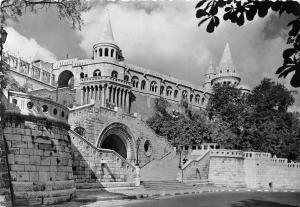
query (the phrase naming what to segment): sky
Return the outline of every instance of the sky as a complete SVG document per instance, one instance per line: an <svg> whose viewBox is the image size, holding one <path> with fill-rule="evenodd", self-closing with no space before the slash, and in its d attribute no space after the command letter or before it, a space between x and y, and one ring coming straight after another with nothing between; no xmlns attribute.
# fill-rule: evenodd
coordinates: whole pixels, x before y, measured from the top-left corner
<svg viewBox="0 0 300 207"><path fill-rule="evenodd" d="M287 22L291 17L284 15L280 17L270 12L265 18L257 18L251 22L247 22L244 26L240 27L229 22L222 21L214 33L207 33L205 25L198 27L198 20L195 16L195 6L197 1L178 0L170 1L107 1L94 0L90 10L82 14L84 24L81 31L72 29L70 23L59 19L53 9L43 10L36 13L25 13L17 22L9 21L6 29L8 33L7 43L5 45L5 49L30 61L41 59L51 62L68 58L86 59L92 57L92 46L100 40L102 31L106 8L109 8L113 33L115 40L121 49L127 62L198 84L203 85L204 75L208 68L209 59L213 59L214 68L218 65L226 43L230 44L232 56L238 72L242 78L241 84L251 87L258 85L261 80L266 77L285 84L289 89L294 89L290 87L289 82L290 76L286 79L278 79L274 72L282 63L282 51L287 47L285 43L288 31ZM300 110L300 98L298 93L294 110ZM300 94L300 89L296 90Z"/></svg>

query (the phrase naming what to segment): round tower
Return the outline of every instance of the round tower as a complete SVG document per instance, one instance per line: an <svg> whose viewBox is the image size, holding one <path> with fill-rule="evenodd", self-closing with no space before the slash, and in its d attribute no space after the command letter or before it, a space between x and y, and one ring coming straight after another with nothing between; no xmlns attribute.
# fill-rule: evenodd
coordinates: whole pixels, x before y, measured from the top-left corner
<svg viewBox="0 0 300 207"><path fill-rule="evenodd" d="M208 70L205 75L205 80L203 86L203 87L207 89L211 89L212 87L212 80L215 74L215 72L213 66L212 59L210 59L209 64Z"/></svg>
<svg viewBox="0 0 300 207"><path fill-rule="evenodd" d="M102 35L99 42L94 45L93 48L93 56L94 60L101 60L101 61L117 63L124 60L123 55L122 57L122 52L116 43L114 39L114 38L111 26L110 17L108 10L107 9L105 20L105 22Z"/></svg>
<svg viewBox="0 0 300 207"><path fill-rule="evenodd" d="M239 84L241 80L240 76L238 75L231 55L230 48L228 43L227 42L221 59L218 68L217 66L217 70L216 74L212 80L212 85L218 84L226 84L235 86L239 85Z"/></svg>

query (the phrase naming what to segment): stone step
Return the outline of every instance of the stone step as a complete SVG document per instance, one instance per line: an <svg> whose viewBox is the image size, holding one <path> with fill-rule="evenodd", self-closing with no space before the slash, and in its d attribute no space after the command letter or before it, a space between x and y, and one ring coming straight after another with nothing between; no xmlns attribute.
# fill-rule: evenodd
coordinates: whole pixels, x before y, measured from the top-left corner
<svg viewBox="0 0 300 207"><path fill-rule="evenodd" d="M179 182L175 180L166 180L162 181L142 181L141 184L145 189L150 190L177 190L190 189L191 187L191 185L184 183Z"/></svg>

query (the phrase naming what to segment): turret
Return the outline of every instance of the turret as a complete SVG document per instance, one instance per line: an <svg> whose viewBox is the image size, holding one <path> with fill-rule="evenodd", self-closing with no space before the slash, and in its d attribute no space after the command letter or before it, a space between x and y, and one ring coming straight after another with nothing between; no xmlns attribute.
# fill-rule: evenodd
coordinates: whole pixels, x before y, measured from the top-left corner
<svg viewBox="0 0 300 207"><path fill-rule="evenodd" d="M210 59L209 64L208 70L205 75L205 80L203 86L203 87L207 89L211 89L212 85L212 83L211 82L215 74L215 72L213 66L212 59Z"/></svg>
<svg viewBox="0 0 300 207"><path fill-rule="evenodd" d="M114 38L111 25L109 12L107 11L105 19L105 22L103 32L101 37L99 43L96 43L93 47L93 56L95 60L102 60L108 62L118 63L119 61L123 61L124 59L122 55L122 52L116 43L114 39Z"/></svg>
<svg viewBox="0 0 300 207"><path fill-rule="evenodd" d="M235 85L235 86L239 84L241 80L240 76L237 74L235 65L234 64L231 54L230 48L228 43L227 42L221 59L218 67L217 68L217 72L212 81L212 83L213 85L218 83L223 84L228 84Z"/></svg>

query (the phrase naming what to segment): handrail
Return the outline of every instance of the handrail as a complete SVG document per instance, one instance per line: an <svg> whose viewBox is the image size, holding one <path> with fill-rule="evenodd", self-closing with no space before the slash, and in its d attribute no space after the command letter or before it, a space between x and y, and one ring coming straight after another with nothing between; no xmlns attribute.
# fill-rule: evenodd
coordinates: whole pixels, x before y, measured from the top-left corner
<svg viewBox="0 0 300 207"><path fill-rule="evenodd" d="M135 169L135 166L134 166L124 158L115 151L110 149L106 149L100 148L95 147L93 144L80 135L78 134L74 131L70 129L69 132L70 133L76 136L89 145L94 149L98 151L103 152L112 153L123 161L127 163L128 165L134 169Z"/></svg>
<svg viewBox="0 0 300 207"><path fill-rule="evenodd" d="M171 151L167 153L162 156L161 158L155 159L154 158L145 163L144 165L140 166L140 168L142 168L149 164L151 162L155 160L161 160L165 158L167 156L172 153Z"/></svg>
<svg viewBox="0 0 300 207"><path fill-rule="evenodd" d="M204 154L200 156L195 160L194 159L189 161L182 166L182 170L183 170L187 167L193 162L198 162L207 155L210 151L211 150L207 150Z"/></svg>

